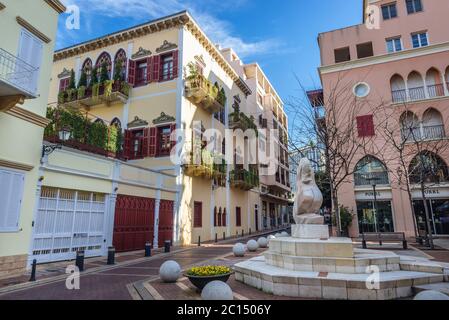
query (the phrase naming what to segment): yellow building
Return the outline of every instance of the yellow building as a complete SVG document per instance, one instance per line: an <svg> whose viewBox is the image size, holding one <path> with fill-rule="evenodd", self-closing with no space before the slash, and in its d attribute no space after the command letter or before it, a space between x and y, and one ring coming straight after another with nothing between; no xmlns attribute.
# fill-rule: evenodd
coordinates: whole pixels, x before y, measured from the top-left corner
<svg viewBox="0 0 449 320"><path fill-rule="evenodd" d="M234 159L244 157L250 145L246 139L225 129L259 129L267 120L258 123L255 93L248 84L252 77L267 85L260 92L268 101L261 106L261 115L270 107L270 120L275 116L287 127L281 101L259 67L260 77L242 74L207 37L188 12L181 12L55 52L50 87L48 117L51 122L45 133L46 146L62 145L62 149L45 156L41 167L43 179L38 186L40 194L30 256L41 262L72 258L77 250L85 250L88 256L105 254L108 246L114 245L117 251L141 250L147 241L157 247L168 241L178 244L189 244L261 230L264 226L262 216L262 198L275 196L289 192L288 182L284 179L284 186L270 195L269 189L261 192L258 161L234 163ZM288 222L277 218L281 213L281 202L273 202L277 207L273 211L273 223L265 226L273 227ZM269 184L278 185L274 172ZM206 140L210 128L215 137ZM182 155L179 162L174 160L177 155ZM273 97L274 105L266 97ZM184 133L177 137L177 131Z"/></svg>
<svg viewBox="0 0 449 320"><path fill-rule="evenodd" d="M38 173L42 150L42 136L48 121L45 117L47 106L50 76L59 14L66 10L59 0L34 1L0 0L0 168L0 278L24 271L29 251L33 220L33 210L36 200L36 185L39 177Z"/></svg>

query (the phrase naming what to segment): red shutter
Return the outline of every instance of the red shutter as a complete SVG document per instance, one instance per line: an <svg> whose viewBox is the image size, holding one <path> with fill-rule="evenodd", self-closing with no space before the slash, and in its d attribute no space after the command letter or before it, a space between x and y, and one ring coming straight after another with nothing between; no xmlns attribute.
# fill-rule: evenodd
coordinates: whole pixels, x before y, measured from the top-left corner
<svg viewBox="0 0 449 320"><path fill-rule="evenodd" d="M160 81L161 67L160 62L161 64L161 56L159 55L153 57L152 70L153 68L153 76L152 81L154 82L158 82Z"/></svg>
<svg viewBox="0 0 449 320"><path fill-rule="evenodd" d="M150 128L145 128L143 132L142 149L142 156L145 158L149 156L149 144Z"/></svg>
<svg viewBox="0 0 449 320"><path fill-rule="evenodd" d="M240 207L236 207L236 226L239 227L241 226L241 209Z"/></svg>
<svg viewBox="0 0 449 320"><path fill-rule="evenodd" d="M194 228L201 228L202 226L202 203L200 202L194 202L194 215L193 220Z"/></svg>
<svg viewBox="0 0 449 320"><path fill-rule="evenodd" d="M173 79L176 79L178 77L179 59L179 51L177 50L173 52Z"/></svg>
<svg viewBox="0 0 449 320"><path fill-rule="evenodd" d="M361 116L356 118L357 122L357 126L358 134L359 137L366 137L373 136L375 135L374 128L373 115L369 115L365 116Z"/></svg>
<svg viewBox="0 0 449 320"><path fill-rule="evenodd" d="M124 133L124 144L123 148L124 156L126 159L131 159L131 152L132 136L132 132L129 130L125 130Z"/></svg>
<svg viewBox="0 0 449 320"><path fill-rule="evenodd" d="M153 127L149 129L149 137L148 152L148 156L151 157L155 157L157 152L157 128L155 127Z"/></svg>
<svg viewBox="0 0 449 320"><path fill-rule="evenodd" d="M128 75L128 83L132 86L134 86L136 81L136 62L132 60L129 60Z"/></svg>
<svg viewBox="0 0 449 320"><path fill-rule="evenodd" d="M366 116L366 134L369 136L373 136L375 135L374 122L373 115L370 115Z"/></svg>
<svg viewBox="0 0 449 320"><path fill-rule="evenodd" d="M176 130L176 124L171 124L170 127L171 137L170 135L171 143L170 148L171 153L175 151L172 150L176 147L177 141L178 136L174 133Z"/></svg>
<svg viewBox="0 0 449 320"><path fill-rule="evenodd" d="M146 74L147 79L147 83L151 83L153 80L153 65L152 67L153 62L153 58L152 56L147 58L147 76Z"/></svg>

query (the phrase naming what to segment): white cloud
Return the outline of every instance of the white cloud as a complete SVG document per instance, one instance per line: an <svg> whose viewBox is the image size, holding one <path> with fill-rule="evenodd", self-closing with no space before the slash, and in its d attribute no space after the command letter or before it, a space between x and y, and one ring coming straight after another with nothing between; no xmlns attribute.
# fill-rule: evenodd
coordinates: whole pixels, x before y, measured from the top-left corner
<svg viewBox="0 0 449 320"><path fill-rule="evenodd" d="M125 18L137 23L161 17L181 11L186 9L190 11L195 19L211 40L225 48L232 47L241 57L252 56L257 56L273 52L280 48L280 42L275 39L269 39L252 41L248 41L238 36L234 35L235 29L232 24L227 21L219 19L211 14L205 12L205 8L210 8L214 7L215 10L232 10L244 4L246 0L231 1L209 0L201 5L198 0L104 0L100 1L96 0L63 0L64 4L69 5L78 5L81 11L82 29L77 32L62 29L60 24L60 37L57 42L58 47L68 41L63 40L68 38L71 43L82 36L87 31L88 35L93 28L93 25L99 17L106 18Z"/></svg>

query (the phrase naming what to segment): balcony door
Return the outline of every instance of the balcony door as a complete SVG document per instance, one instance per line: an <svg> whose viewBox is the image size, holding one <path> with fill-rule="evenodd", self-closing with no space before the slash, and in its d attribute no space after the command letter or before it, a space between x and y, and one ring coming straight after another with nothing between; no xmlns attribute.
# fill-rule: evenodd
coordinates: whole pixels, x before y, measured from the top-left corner
<svg viewBox="0 0 449 320"><path fill-rule="evenodd" d="M18 57L24 62L30 66L36 69L32 74L30 78L25 70L28 70L27 66L23 66L20 63L16 65L18 76L18 80L23 81L24 88L33 93L37 93L38 80L42 61L43 49L43 42L39 39L23 28L21 31L19 43Z"/></svg>

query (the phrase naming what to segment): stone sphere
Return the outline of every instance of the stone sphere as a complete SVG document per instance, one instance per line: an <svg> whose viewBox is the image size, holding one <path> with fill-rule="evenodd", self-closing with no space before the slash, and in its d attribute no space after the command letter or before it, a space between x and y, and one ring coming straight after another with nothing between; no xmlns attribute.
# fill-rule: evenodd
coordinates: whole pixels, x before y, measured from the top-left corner
<svg viewBox="0 0 449 320"><path fill-rule="evenodd" d="M202 291L201 295L201 299L211 301L224 300L226 301L233 300L233 294L232 290L229 285L221 281L212 281L206 285Z"/></svg>
<svg viewBox="0 0 449 320"><path fill-rule="evenodd" d="M414 297L414 300L429 300L433 301L442 300L449 300L449 296L446 295L440 292L431 290L427 290L429 291L424 291L418 294Z"/></svg>
<svg viewBox="0 0 449 320"><path fill-rule="evenodd" d="M276 233L275 236L276 238L280 238L285 237L280 233Z"/></svg>
<svg viewBox="0 0 449 320"><path fill-rule="evenodd" d="M238 243L233 246L233 252L235 257L243 257L245 254L245 247L242 243Z"/></svg>
<svg viewBox="0 0 449 320"><path fill-rule="evenodd" d="M260 248L267 248L268 244L268 242L267 238L263 237L262 237L257 240L259 241L257 241Z"/></svg>
<svg viewBox="0 0 449 320"><path fill-rule="evenodd" d="M259 245L257 241L253 240L249 240L247 244L247 247L250 252L256 252L259 247Z"/></svg>
<svg viewBox="0 0 449 320"><path fill-rule="evenodd" d="M268 241L269 241L273 239L277 239L276 238L274 235L270 235L267 237Z"/></svg>
<svg viewBox="0 0 449 320"><path fill-rule="evenodd" d="M159 275L163 282L168 283L172 283L176 282L179 278L181 274L181 268L179 264L177 262L173 261L166 261L166 262L162 264L159 270Z"/></svg>
<svg viewBox="0 0 449 320"><path fill-rule="evenodd" d="M280 234L284 237L289 237L290 235L286 232L285 231Z"/></svg>

